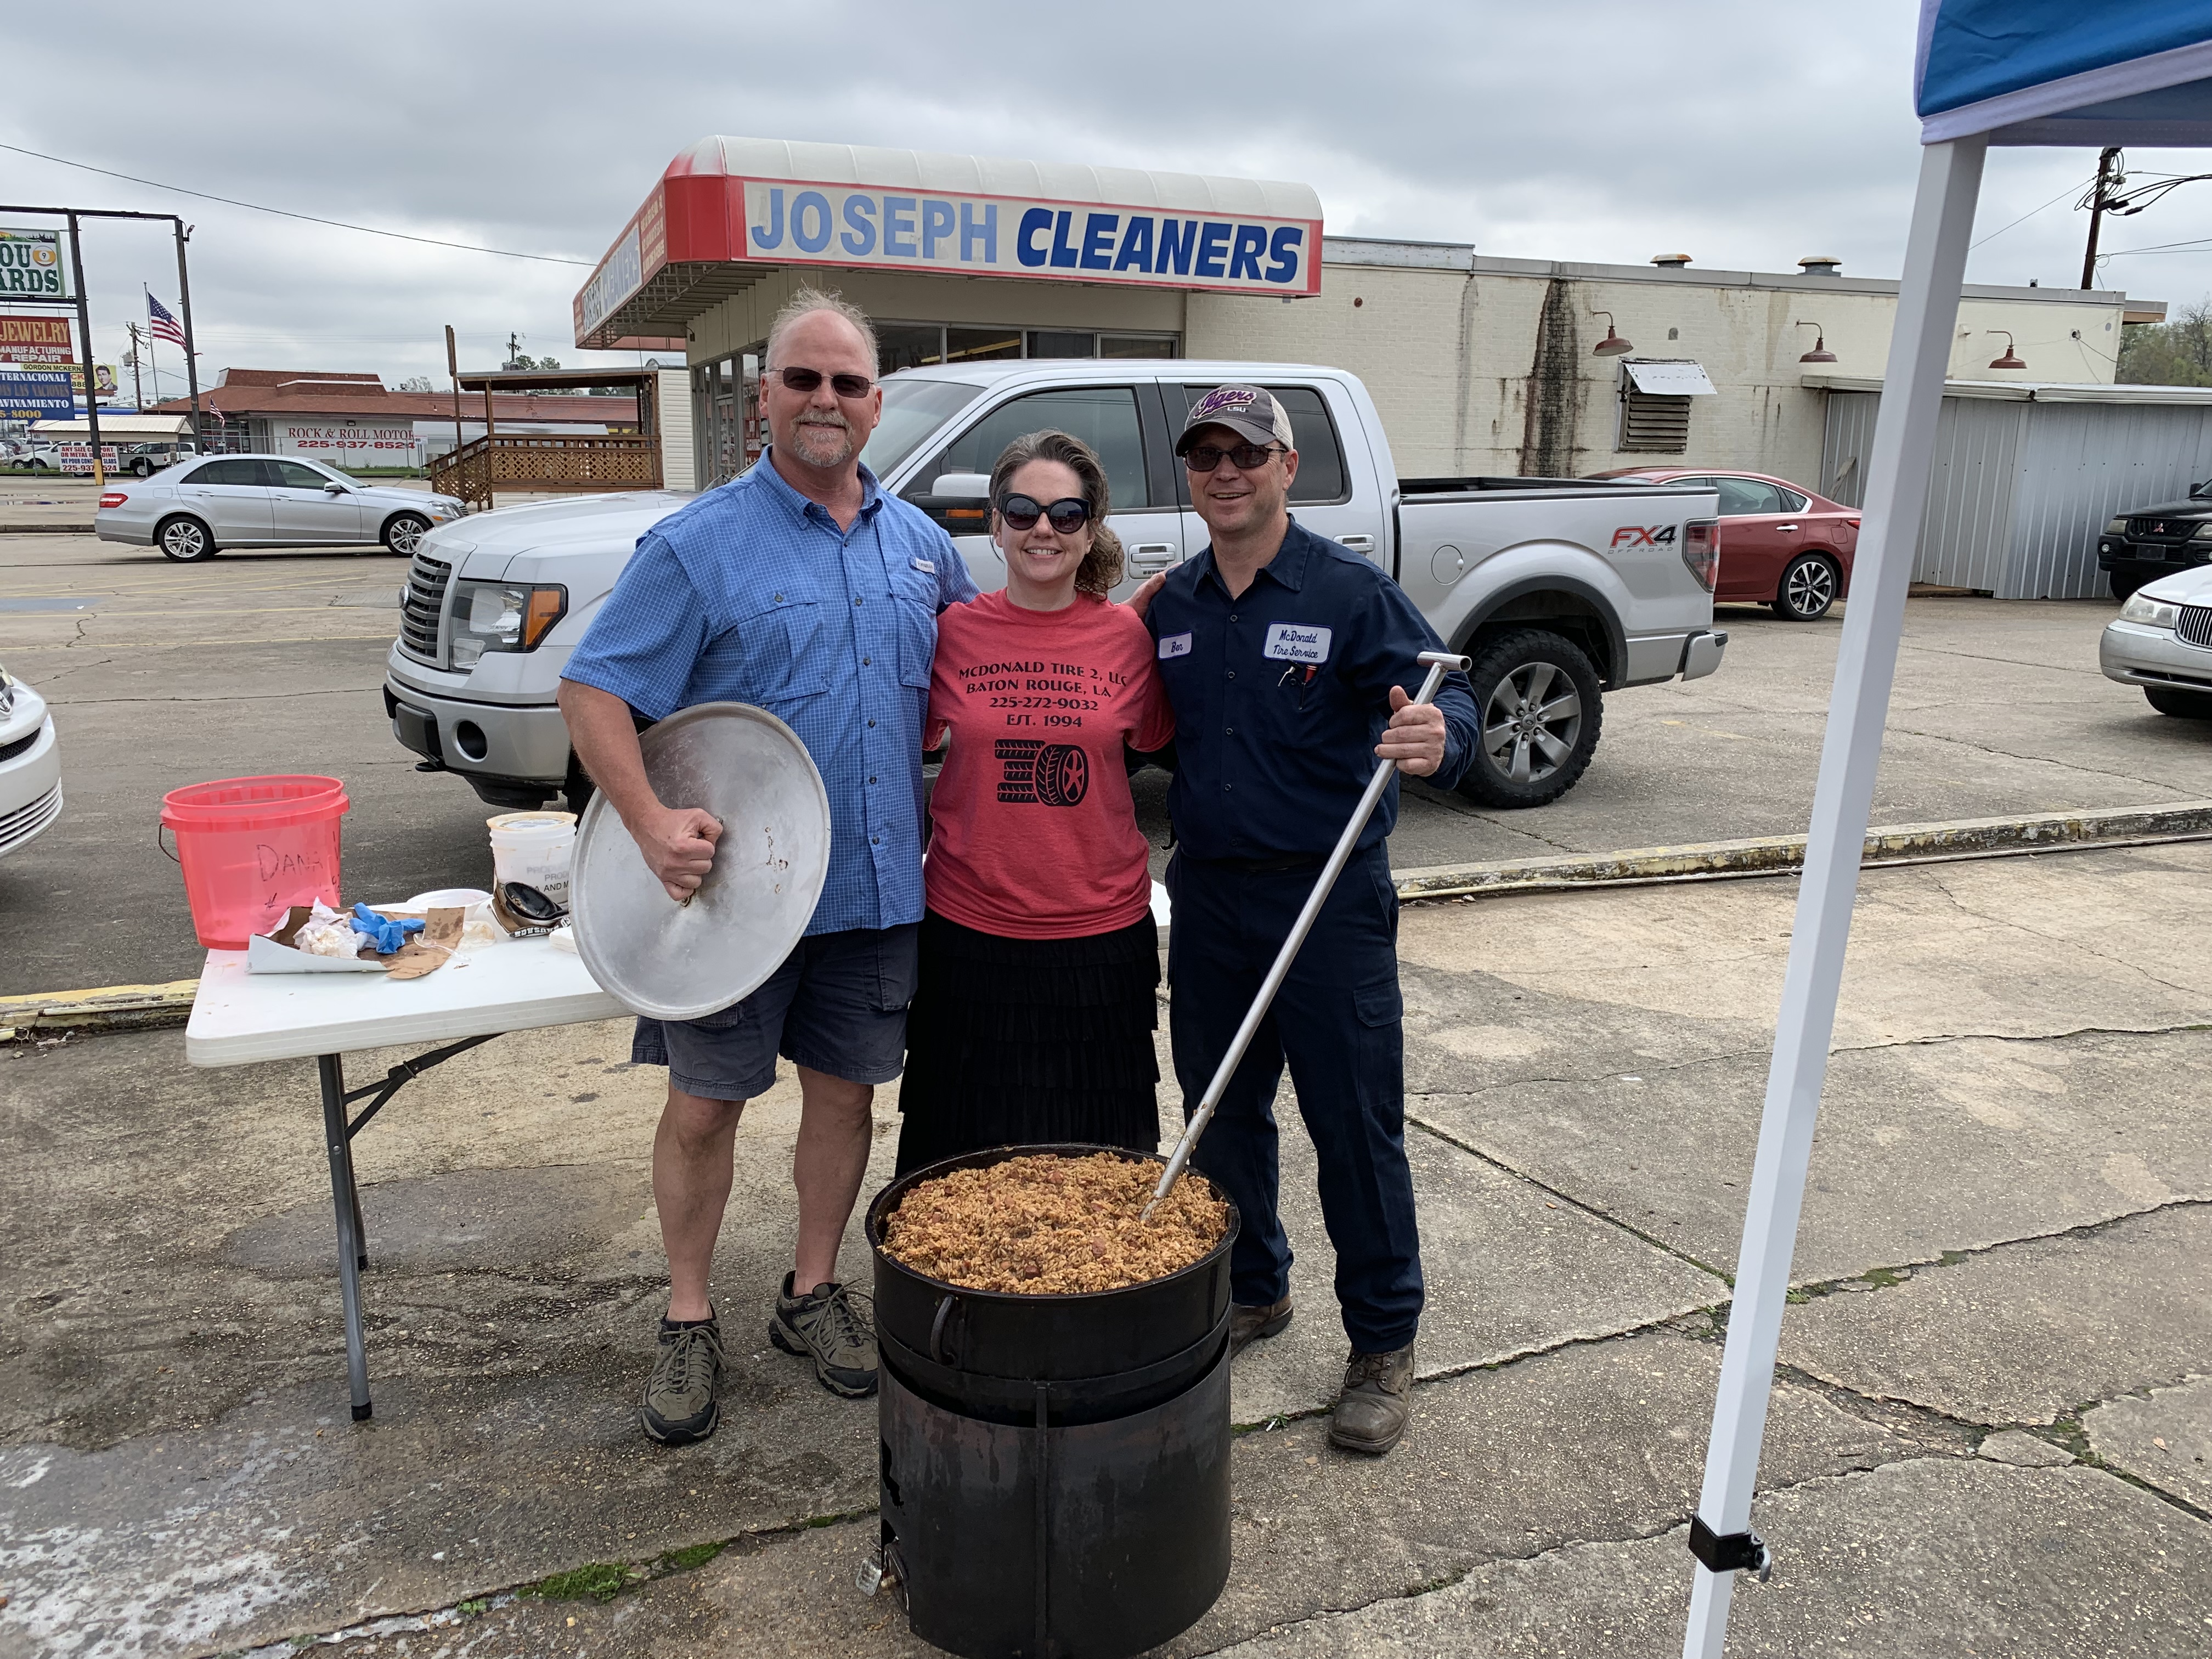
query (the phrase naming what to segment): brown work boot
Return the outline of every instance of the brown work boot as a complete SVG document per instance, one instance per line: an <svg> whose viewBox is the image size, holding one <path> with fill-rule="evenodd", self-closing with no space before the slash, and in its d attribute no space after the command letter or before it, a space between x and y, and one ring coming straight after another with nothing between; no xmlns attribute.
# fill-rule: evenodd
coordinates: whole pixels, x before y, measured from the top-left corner
<svg viewBox="0 0 2212 1659"><path fill-rule="evenodd" d="M1232 1304L1230 1330L1230 1355L1232 1359L1254 1340L1276 1336L1291 1322L1293 1304L1287 1293L1282 1299L1267 1305Z"/></svg>
<svg viewBox="0 0 2212 1659"><path fill-rule="evenodd" d="M1346 1449L1378 1455L1390 1451L1402 1437L1410 1419L1410 1395L1413 1373L1413 1345L1389 1353L1352 1354L1341 1394L1335 1403L1329 1437L1332 1443Z"/></svg>

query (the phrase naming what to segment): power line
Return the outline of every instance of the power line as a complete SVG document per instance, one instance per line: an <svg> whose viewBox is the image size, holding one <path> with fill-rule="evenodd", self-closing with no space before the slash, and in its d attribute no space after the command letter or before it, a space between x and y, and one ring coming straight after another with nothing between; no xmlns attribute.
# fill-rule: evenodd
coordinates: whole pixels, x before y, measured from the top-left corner
<svg viewBox="0 0 2212 1659"><path fill-rule="evenodd" d="M491 248L350 223L263 205L149 179L6 143L0 143L0 149L143 185L290 219L426 245L533 261L590 268L590 261Z"/></svg>
<svg viewBox="0 0 2212 1659"><path fill-rule="evenodd" d="M1969 249L1977 248L2046 210L2068 196L2074 194L2081 187L2076 183L2044 204L2000 228L1971 244Z"/></svg>

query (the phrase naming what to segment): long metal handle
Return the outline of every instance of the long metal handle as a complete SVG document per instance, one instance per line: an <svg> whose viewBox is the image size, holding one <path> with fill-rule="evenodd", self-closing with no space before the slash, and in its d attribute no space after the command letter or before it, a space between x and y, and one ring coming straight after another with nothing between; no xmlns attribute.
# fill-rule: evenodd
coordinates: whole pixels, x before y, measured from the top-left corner
<svg viewBox="0 0 2212 1659"><path fill-rule="evenodd" d="M1383 760L1379 764L1288 934L1259 991L1184 1131L1144 1213L1147 1220L1155 1206L1169 1194L1184 1170L1219 1101L1356 843L1397 767L1396 761ZM1418 659L1429 671L1413 704L1429 703L1447 672L1467 670L1471 659L1449 653L1426 652Z"/></svg>

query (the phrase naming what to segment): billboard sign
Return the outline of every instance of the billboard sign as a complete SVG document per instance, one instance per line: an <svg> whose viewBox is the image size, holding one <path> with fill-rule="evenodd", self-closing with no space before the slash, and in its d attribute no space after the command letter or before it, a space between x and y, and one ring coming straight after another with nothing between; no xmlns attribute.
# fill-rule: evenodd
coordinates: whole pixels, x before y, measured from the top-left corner
<svg viewBox="0 0 2212 1659"><path fill-rule="evenodd" d="M70 297L61 254L61 233L52 230L0 227L0 298L64 300Z"/></svg>
<svg viewBox="0 0 2212 1659"><path fill-rule="evenodd" d="M70 319L67 316L0 315L0 363L68 365L75 361Z"/></svg>
<svg viewBox="0 0 2212 1659"><path fill-rule="evenodd" d="M76 405L67 369L36 369L0 364L0 420L69 419L76 413Z"/></svg>

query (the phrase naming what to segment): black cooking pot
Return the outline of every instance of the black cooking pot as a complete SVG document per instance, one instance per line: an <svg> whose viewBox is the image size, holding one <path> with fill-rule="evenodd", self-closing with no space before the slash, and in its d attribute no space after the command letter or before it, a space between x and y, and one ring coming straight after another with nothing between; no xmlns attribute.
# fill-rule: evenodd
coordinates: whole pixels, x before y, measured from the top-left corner
<svg viewBox="0 0 2212 1659"><path fill-rule="evenodd" d="M1115 1147L1077 1143L994 1148L950 1158L909 1173L888 1185L868 1207L865 1232L874 1254L875 1315L880 1344L911 1382L949 1407L1000 1418L996 1395L1006 1394L1005 1420L1025 1420L1033 1408L1034 1382L1054 1383L1054 1420L1097 1420L1173 1395L1207 1370L1225 1337L1230 1300L1230 1254L1241 1223L1232 1203L1223 1239L1198 1262L1163 1278L1109 1291L1060 1295L1029 1295L968 1289L926 1275L896 1261L884 1250L884 1222L915 1185L958 1169L986 1167L1022 1155L1083 1157L1103 1152L1163 1169L1166 1159ZM1020 1383L1019 1389L995 1389L998 1382Z"/></svg>

